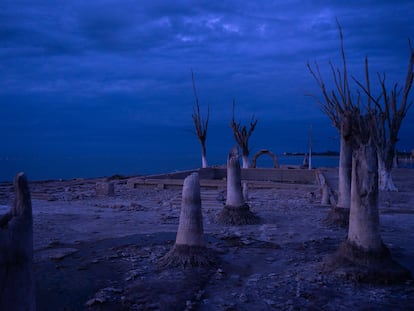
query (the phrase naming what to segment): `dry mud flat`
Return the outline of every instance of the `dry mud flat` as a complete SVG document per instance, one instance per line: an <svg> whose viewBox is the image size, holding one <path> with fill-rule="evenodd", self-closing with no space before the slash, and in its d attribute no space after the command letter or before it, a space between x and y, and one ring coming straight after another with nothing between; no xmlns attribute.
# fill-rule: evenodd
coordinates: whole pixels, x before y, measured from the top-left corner
<svg viewBox="0 0 414 311"><path fill-rule="evenodd" d="M250 209L262 218L262 224L237 227L215 225L211 219L223 207L224 191L202 189L204 225L208 246L216 252L220 260L216 267L191 269L159 269L156 261L174 245L180 207L181 189L160 189L153 187L129 188L124 180L115 180L115 195L111 197L95 197L95 183L99 180L74 180L74 181L31 183L34 219L35 274L38 310L273 310L414 310L414 285L411 281L400 285L380 285L358 284L335 275L320 273L320 262L329 254L333 253L346 235L345 229L327 227L323 222L330 208L320 205L320 193L317 185L282 185L276 189L255 189L250 191ZM394 258L414 273L414 169L396 171L396 182L400 192L381 194L381 233ZM12 201L10 185L0 184L1 214Z"/></svg>

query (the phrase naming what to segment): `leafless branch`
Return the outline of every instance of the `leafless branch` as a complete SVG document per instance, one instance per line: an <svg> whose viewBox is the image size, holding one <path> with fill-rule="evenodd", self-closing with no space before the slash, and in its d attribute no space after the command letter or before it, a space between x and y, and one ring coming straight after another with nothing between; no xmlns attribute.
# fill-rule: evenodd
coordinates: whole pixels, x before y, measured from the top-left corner
<svg viewBox="0 0 414 311"><path fill-rule="evenodd" d="M340 45L343 68L342 71L334 66L332 62L329 62L335 88L329 92L327 91L317 63L314 64L314 70L308 61L307 66L310 73L316 82L322 93L324 100L323 102L319 100L317 101L321 106L324 113L328 115L336 128L340 129L341 120L343 117L345 112L351 110L352 106L353 106L351 94L348 78L347 65L343 41L343 37L342 28L337 19L336 21L339 32L341 47Z"/></svg>
<svg viewBox="0 0 414 311"><path fill-rule="evenodd" d="M236 123L235 120L235 101L233 98L232 111L232 119L230 124L237 144L239 145L242 150L242 154L248 156L250 152L248 145L249 140L257 124L258 120L253 115L250 122L249 128L247 131L247 127L240 124L240 122Z"/></svg>
<svg viewBox="0 0 414 311"><path fill-rule="evenodd" d="M196 88L195 81L194 73L192 70L192 82L193 90L195 98L195 106L193 106L193 111L192 118L194 123L195 129L195 133L202 144L204 147L204 144L206 140L210 114L210 106L208 105L207 115L206 119L203 119L200 111L200 107L199 100Z"/></svg>

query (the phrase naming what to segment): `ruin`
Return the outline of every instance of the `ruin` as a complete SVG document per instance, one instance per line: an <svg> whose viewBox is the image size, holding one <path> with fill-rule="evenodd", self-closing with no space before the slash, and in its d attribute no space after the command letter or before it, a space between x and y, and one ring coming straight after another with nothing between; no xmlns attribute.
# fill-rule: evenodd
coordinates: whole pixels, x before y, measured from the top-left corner
<svg viewBox="0 0 414 311"><path fill-rule="evenodd" d="M273 161L273 168L277 168L281 167L279 165L277 156L272 152L266 149L261 149L252 157L251 166L251 168L256 168L257 163L257 159L261 156L266 154L267 155L271 157Z"/></svg>

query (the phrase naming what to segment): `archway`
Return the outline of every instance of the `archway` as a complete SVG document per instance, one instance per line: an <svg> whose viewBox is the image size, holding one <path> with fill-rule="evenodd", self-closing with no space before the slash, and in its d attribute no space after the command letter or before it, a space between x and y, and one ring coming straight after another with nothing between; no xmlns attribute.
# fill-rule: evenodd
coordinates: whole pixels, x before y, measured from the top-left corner
<svg viewBox="0 0 414 311"><path fill-rule="evenodd" d="M256 168L256 164L258 157L264 154L266 154L268 155L272 158L273 162L273 167L275 168L279 168L279 166L278 159L276 155L270 151L266 149L261 149L263 150L259 150L252 158L251 166L252 168Z"/></svg>

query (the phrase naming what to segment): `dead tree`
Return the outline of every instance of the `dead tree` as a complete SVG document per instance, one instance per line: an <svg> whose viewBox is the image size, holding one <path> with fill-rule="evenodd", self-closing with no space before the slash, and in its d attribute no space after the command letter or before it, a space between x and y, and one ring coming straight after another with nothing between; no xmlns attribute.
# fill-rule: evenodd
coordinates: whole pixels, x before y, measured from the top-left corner
<svg viewBox="0 0 414 311"><path fill-rule="evenodd" d="M379 193L378 179L378 168L377 147L380 140L377 128L377 121L382 112L378 105L371 105L372 97L367 95L367 104L363 106L361 102L361 97L358 93L356 103L352 103L350 90L346 72L346 65L341 28L339 26L341 37L341 49L344 66L344 74L343 79L347 81L341 83L334 70L334 82L340 94L349 104L346 110L341 111L342 106L333 91L331 96L326 91L318 69L316 73L308 66L323 92L325 99L325 107L334 107L325 111L330 118L335 120L330 114L334 113L347 122L341 124L341 136L344 130L342 126L346 126L346 132L350 133L352 157L350 204L348 235L346 239L340 246L337 252L326 261L325 269L329 271L340 271L340 275L344 275L357 281L377 282L384 283L404 281L410 278L410 272L393 260L388 249L382 241L379 226L379 220L378 197ZM368 64L366 60L365 65L365 71L368 72ZM365 89L369 90L369 79L367 78L368 85Z"/></svg>
<svg viewBox="0 0 414 311"><path fill-rule="evenodd" d="M414 50L409 43L410 53L407 75L403 89L398 87L396 82L390 92L388 92L385 81L385 74L382 75L378 74L378 79L381 91L379 96L375 97L371 94L368 66L368 60L366 57L365 64L366 86L354 79L363 91L368 97L368 106L372 101L378 111L376 118L377 125L376 129L377 141L377 149L379 176L379 189L386 191L397 191L392 178L392 171L396 149L396 144L398 140L398 134L403 120L412 104L408 99L413 82L414 72L413 73L414 61Z"/></svg>
<svg viewBox="0 0 414 311"><path fill-rule="evenodd" d="M410 272L393 260L388 249L383 243L380 232L379 220L378 197L379 192L378 181L377 140L377 118L380 113L377 108L367 107L366 113L362 113L359 108L354 107L352 112L353 154L352 168L351 201L348 234L346 240L342 242L337 252L326 261L325 269L329 271L339 271L339 275L344 275L349 279L361 282L384 283L402 282L410 278Z"/></svg>
<svg viewBox="0 0 414 311"><path fill-rule="evenodd" d="M202 156L201 154L202 162L202 167L205 168L209 165L207 163L206 152L206 142L208 127L210 113L210 109L208 105L207 115L206 119L203 118L200 111L200 107L199 100L196 88L195 83L194 73L192 71L192 82L193 90L195 98L195 104L193 107L193 112L192 117L195 128L195 133L201 145L202 151Z"/></svg>
<svg viewBox="0 0 414 311"><path fill-rule="evenodd" d="M260 218L250 211L250 207L245 201L243 194L241 183L241 171L239 159L239 154L237 146L229 152L227 162L227 194L225 206L223 208L216 216L215 221L220 224L229 225L243 225L256 224L260 222Z"/></svg>
<svg viewBox="0 0 414 311"><path fill-rule="evenodd" d="M345 215L346 218L348 213L341 209L349 209L350 205L352 158L352 141L351 112L353 104L348 76L347 65L343 41L342 29L338 21L337 23L340 36L340 46L342 61L342 72L330 62L330 68L332 73L335 89L331 90L327 90L326 86L316 62L313 68L308 62L307 66L310 73L315 80L323 95L323 101L313 95L310 96L314 97L321 107L323 112L330 118L333 124L338 130L340 137L340 152L339 163L338 186L338 197L337 206L331 212L328 218L337 219L339 215ZM343 218L338 221L344 223Z"/></svg>
<svg viewBox="0 0 414 311"><path fill-rule="evenodd" d="M35 306L34 284L33 269L33 225L31 199L27 179L23 173L18 173L14 179L15 199L13 207L7 214L0 218L0 310L21 311L19 310L35 311Z"/></svg>
<svg viewBox="0 0 414 311"><path fill-rule="evenodd" d="M205 266L215 265L217 259L214 253L207 248L204 236L202 211L201 206L200 186L198 173L194 173L185 178L182 193L182 200L179 224L175 243L172 249L158 261L161 267L176 266L184 267Z"/></svg>
<svg viewBox="0 0 414 311"><path fill-rule="evenodd" d="M249 129L247 129L247 126L242 126L240 122L236 123L235 120L235 102L233 99L232 115L231 126L235 140L238 145L242 151L242 168L249 168L249 157L250 153L249 144L249 140L257 124L258 120L253 115L250 122Z"/></svg>

